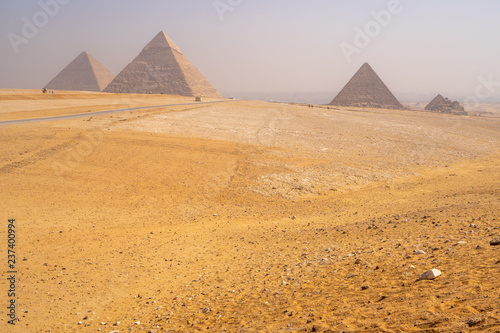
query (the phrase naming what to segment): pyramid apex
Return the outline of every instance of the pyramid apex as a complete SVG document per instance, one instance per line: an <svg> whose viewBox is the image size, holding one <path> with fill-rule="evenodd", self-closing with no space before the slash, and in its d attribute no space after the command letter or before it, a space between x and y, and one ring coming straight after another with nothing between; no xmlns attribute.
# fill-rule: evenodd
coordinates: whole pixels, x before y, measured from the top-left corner
<svg viewBox="0 0 500 333"><path fill-rule="evenodd" d="M156 38L164 38L166 40L170 39L169 38L167 34L166 34L163 30L159 32L155 37Z"/></svg>
<svg viewBox="0 0 500 333"><path fill-rule="evenodd" d="M80 59L87 58L91 58L91 54L90 53L86 51L82 51L75 59L82 58Z"/></svg>
<svg viewBox="0 0 500 333"><path fill-rule="evenodd" d="M368 62L365 62L360 68L359 70L370 70L374 72L373 68L371 66Z"/></svg>
<svg viewBox="0 0 500 333"><path fill-rule="evenodd" d="M169 48L178 52L178 53L182 53L180 49L168 36L164 31L160 31L144 48L143 50L146 50L152 48Z"/></svg>
<svg viewBox="0 0 500 333"><path fill-rule="evenodd" d="M445 98L442 94L438 94L431 102L428 106L433 103L436 104L434 103L439 103L446 102L447 98Z"/></svg>

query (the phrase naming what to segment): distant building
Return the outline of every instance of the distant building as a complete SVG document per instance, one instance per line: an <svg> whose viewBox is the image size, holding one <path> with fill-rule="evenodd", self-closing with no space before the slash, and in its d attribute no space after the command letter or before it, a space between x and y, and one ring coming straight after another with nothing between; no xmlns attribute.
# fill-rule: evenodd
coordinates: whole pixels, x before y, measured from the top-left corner
<svg viewBox="0 0 500 333"><path fill-rule="evenodd" d="M463 106L461 106L459 102L450 100L444 97L440 93L425 107L425 110L429 111L445 113L456 114L467 115Z"/></svg>
<svg viewBox="0 0 500 333"><path fill-rule="evenodd" d="M83 52L69 64L53 79L43 88L50 90L63 90L86 91L93 91L100 92L114 79L114 75L110 72L91 55L87 52Z"/></svg>
<svg viewBox="0 0 500 333"><path fill-rule="evenodd" d="M368 63L365 63L355 74L329 105L381 108L394 109L402 109L404 108L375 72Z"/></svg>
<svg viewBox="0 0 500 333"><path fill-rule="evenodd" d="M183 54L179 48L164 32L160 32L140 53L131 63L124 68L108 86L104 91L106 92L137 93L146 94L146 93L178 95L187 96L196 96L222 98L220 94L201 73Z"/></svg>

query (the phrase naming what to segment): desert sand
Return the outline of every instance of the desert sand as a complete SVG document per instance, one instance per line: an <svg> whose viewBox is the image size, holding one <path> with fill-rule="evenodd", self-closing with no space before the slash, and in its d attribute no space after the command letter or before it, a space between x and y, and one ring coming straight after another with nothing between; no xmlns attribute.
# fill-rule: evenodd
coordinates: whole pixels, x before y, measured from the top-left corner
<svg viewBox="0 0 500 333"><path fill-rule="evenodd" d="M5 332L311 332L393 332L414 331L439 332L500 331L500 246L490 246L490 241L500 237L500 107L488 105L489 113L478 116L461 116L415 111L298 105L236 100L219 104L174 106L92 117L0 127L0 217L6 226L10 217L17 220L17 325L7 325L7 280L0 280L0 331ZM99 93L58 92L47 96L38 91L4 90L0 92L0 121L41 117L127 107L191 102L193 98L162 95L123 95ZM418 280L420 273L437 268L443 274L434 280ZM7 228L3 228L1 257L7 258ZM1 269L7 270L5 258Z"/></svg>

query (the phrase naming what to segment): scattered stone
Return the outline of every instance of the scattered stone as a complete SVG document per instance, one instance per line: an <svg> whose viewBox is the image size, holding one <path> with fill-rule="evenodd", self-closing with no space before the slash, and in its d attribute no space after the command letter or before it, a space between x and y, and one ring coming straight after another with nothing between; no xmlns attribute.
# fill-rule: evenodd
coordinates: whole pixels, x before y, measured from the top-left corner
<svg viewBox="0 0 500 333"><path fill-rule="evenodd" d="M83 323L84 322L80 321L79 320L78 325L82 325Z"/></svg>
<svg viewBox="0 0 500 333"><path fill-rule="evenodd" d="M478 318L472 318L468 319L465 323L470 327L477 326L479 324L484 321L484 319Z"/></svg>
<svg viewBox="0 0 500 333"><path fill-rule="evenodd" d="M365 285L361 287L361 290L366 290L370 288L370 286L366 285Z"/></svg>
<svg viewBox="0 0 500 333"><path fill-rule="evenodd" d="M356 264L357 264L357 265L362 263L362 260L360 259L355 259L357 260L353 263Z"/></svg>
<svg viewBox="0 0 500 333"><path fill-rule="evenodd" d="M436 278L441 275L441 271L440 271L437 269L432 269L420 274L419 279L420 280L432 280Z"/></svg>
<svg viewBox="0 0 500 333"><path fill-rule="evenodd" d="M133 324L138 325L142 324L141 323L140 321L137 321Z"/></svg>
<svg viewBox="0 0 500 333"><path fill-rule="evenodd" d="M495 238L497 239L494 239L490 241L490 245L493 246L500 245L500 238Z"/></svg>
<svg viewBox="0 0 500 333"><path fill-rule="evenodd" d="M423 250L419 250L415 252L415 255L422 255L426 254Z"/></svg>
<svg viewBox="0 0 500 333"><path fill-rule="evenodd" d="M207 308L203 308L202 312L205 314L210 312L212 310L210 308L206 307Z"/></svg>

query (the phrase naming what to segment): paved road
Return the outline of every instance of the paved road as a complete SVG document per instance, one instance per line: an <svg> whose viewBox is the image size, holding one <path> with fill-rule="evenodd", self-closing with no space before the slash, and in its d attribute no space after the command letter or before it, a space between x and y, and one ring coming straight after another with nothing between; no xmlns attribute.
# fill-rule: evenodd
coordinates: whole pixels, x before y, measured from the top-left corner
<svg viewBox="0 0 500 333"><path fill-rule="evenodd" d="M108 114L124 112L140 110L155 108L164 107L191 105L211 104L218 103L229 102L226 100L222 101L206 102L183 103L177 104L158 105L154 106L148 106L132 108L109 110L85 113L66 115L50 117L33 118L14 120L0 121L0 126L12 125L32 123L34 122L51 121L59 120L80 118L96 116Z"/></svg>

